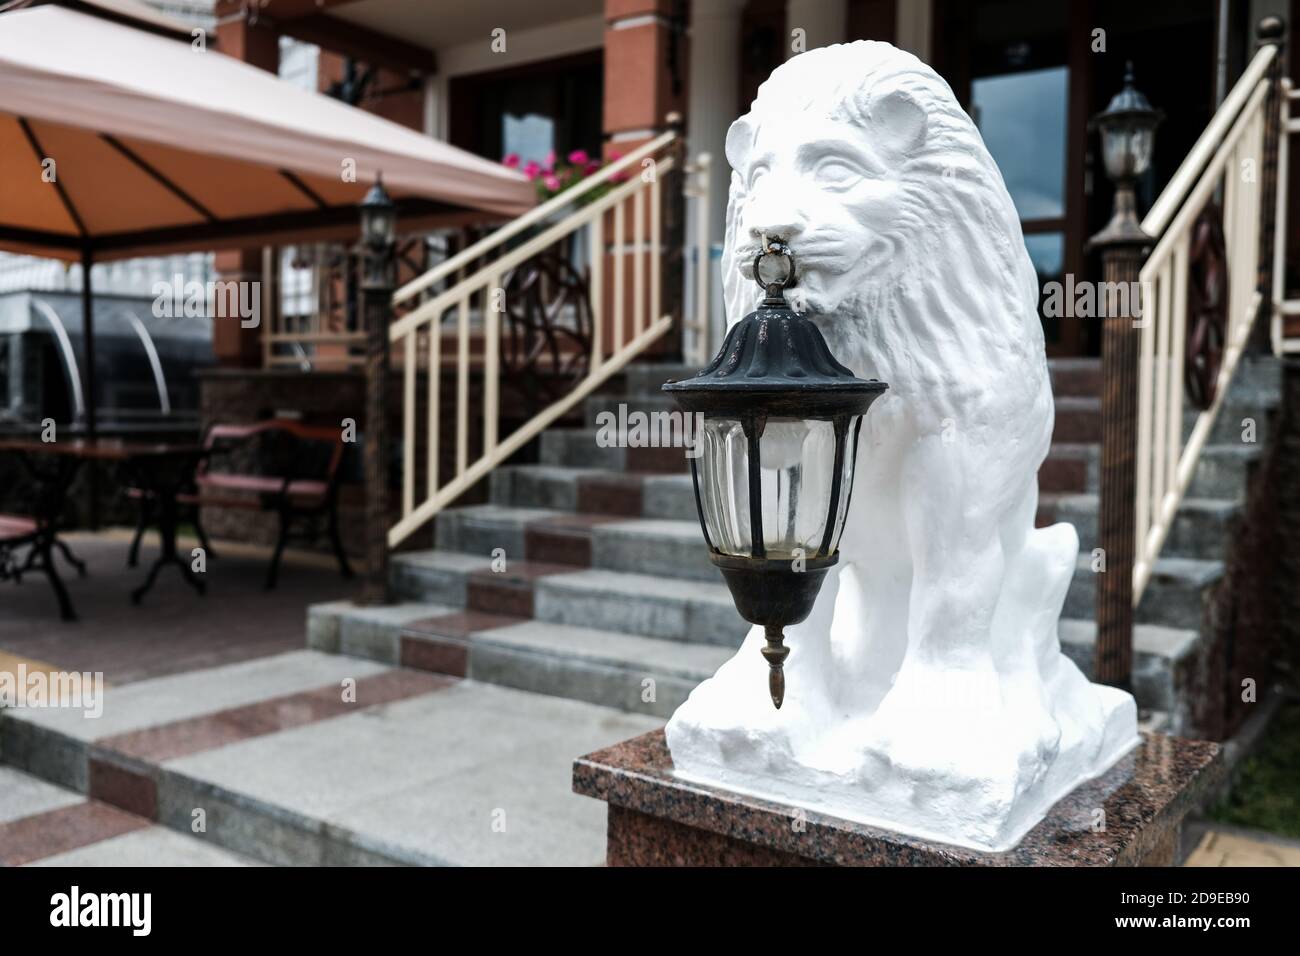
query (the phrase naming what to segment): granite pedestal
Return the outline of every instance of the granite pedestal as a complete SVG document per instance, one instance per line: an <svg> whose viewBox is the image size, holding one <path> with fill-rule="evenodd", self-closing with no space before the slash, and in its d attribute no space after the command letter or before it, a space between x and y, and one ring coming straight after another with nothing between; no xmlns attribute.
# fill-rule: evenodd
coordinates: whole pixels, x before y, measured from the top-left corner
<svg viewBox="0 0 1300 956"><path fill-rule="evenodd" d="M574 792L608 802L608 866L735 866L758 865L816 866L1173 866L1183 819L1220 779L1224 768L1219 744L1145 733L1141 744L1099 777L1080 786L1057 803L1014 849L996 855L933 842L677 778L661 729L579 758L574 764Z"/></svg>

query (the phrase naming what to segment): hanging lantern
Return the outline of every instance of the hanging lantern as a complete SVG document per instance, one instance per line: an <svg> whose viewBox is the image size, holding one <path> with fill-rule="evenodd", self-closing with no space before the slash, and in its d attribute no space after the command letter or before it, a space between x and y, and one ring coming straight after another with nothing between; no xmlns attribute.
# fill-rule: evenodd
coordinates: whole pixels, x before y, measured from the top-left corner
<svg viewBox="0 0 1300 956"><path fill-rule="evenodd" d="M827 570L838 561L838 543L848 511L862 417L888 385L879 381L858 379L835 359L815 323L790 309L783 292L795 283L795 257L785 244L773 243L755 259L754 276L766 293L758 308L730 329L718 356L695 377L663 386L685 413L701 415L700 452L691 462L697 508L711 559L723 574L741 617L765 628L770 694L777 709L784 698L784 627L804 621L811 611ZM762 268L783 257L787 266L783 280L764 282Z"/></svg>

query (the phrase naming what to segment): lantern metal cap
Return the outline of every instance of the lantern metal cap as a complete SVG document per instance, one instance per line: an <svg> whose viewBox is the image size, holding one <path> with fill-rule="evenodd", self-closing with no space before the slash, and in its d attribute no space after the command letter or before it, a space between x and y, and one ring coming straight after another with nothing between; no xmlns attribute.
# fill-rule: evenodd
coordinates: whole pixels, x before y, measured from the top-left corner
<svg viewBox="0 0 1300 956"><path fill-rule="evenodd" d="M782 291L793 283L793 256L783 245L777 253L790 259L790 274L784 282L767 284L758 279L766 294L759 307L730 329L719 352L710 364L691 378L662 385L662 391L672 394L687 411L719 409L718 402L730 398L760 402L767 395L776 403L813 412L861 413L889 386L880 381L860 379L834 358L817 324L791 309ZM756 261L755 276L759 275Z"/></svg>
<svg viewBox="0 0 1300 956"><path fill-rule="evenodd" d="M363 209L377 208L383 210L391 209L394 205L383 185L382 172L377 175L375 183L369 189L360 204Z"/></svg>
<svg viewBox="0 0 1300 956"><path fill-rule="evenodd" d="M1154 108L1142 92L1135 87L1134 70L1132 61L1127 61L1122 88L1110 101L1105 110L1095 115L1090 122L1090 128L1096 128L1103 123L1124 118L1146 118L1156 125L1164 119L1164 112Z"/></svg>

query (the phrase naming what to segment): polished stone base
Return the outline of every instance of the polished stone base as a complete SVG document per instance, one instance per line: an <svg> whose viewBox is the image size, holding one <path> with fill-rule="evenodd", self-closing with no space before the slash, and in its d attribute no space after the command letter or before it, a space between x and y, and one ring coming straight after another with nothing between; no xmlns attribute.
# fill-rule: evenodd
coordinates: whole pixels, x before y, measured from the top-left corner
<svg viewBox="0 0 1300 956"><path fill-rule="evenodd" d="M929 841L676 778L662 731L655 731L578 759L574 767L574 791L609 803L607 864L622 866L744 866L749 865L928 866L1157 866L1174 864L1183 819L1223 773L1219 745L1151 733L1100 777L1081 785L1055 805L1015 848L1002 853L986 853Z"/></svg>

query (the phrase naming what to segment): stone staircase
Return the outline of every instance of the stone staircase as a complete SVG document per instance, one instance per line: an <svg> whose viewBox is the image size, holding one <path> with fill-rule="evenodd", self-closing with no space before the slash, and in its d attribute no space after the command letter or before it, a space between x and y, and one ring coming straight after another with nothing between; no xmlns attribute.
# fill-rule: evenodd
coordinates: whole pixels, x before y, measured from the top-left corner
<svg viewBox="0 0 1300 956"><path fill-rule="evenodd" d="M393 556L393 583L402 603L382 608L359 608L345 602L314 606L308 613L311 647L664 717L734 652L747 630L703 547L689 476L681 449L599 447L595 425L601 411L673 409L657 389L664 381L694 373L679 365L633 365L609 390L586 401L586 428L554 428L542 435L539 464L505 466L493 473L489 503L447 509L436 518L436 549ZM1223 577L1225 545L1240 514L1249 475L1263 448L1278 399L1278 367L1271 358L1244 361L1137 613L1133 689L1142 708L1167 714L1173 732L1184 727L1189 708L1184 698L1200 643L1203 611ZM1040 472L1040 524L1069 520L1080 531L1081 553L1059 631L1064 651L1088 672L1095 637L1093 549L1097 538L1101 371L1097 359L1069 359L1050 362L1057 406L1054 445ZM1243 442L1243 419L1255 420L1255 443ZM1188 411L1184 427L1189 433L1195 416Z"/></svg>

